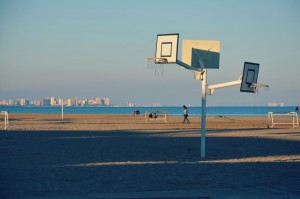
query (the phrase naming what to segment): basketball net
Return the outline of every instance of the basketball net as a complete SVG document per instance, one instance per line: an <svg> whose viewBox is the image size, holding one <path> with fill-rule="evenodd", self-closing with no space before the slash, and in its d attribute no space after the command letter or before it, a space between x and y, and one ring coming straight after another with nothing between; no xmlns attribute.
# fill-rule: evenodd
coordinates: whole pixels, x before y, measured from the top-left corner
<svg viewBox="0 0 300 199"><path fill-rule="evenodd" d="M164 64L168 63L168 60L164 58L155 58L151 57L153 58L147 58L148 60L148 69L154 70L155 72L155 76L159 75L162 76L163 76L164 70Z"/></svg>

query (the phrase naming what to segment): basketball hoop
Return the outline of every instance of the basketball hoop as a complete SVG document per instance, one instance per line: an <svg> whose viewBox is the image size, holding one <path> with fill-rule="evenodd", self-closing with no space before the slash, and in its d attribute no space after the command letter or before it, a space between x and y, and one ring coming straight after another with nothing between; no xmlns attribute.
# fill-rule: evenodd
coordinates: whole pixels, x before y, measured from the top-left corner
<svg viewBox="0 0 300 199"><path fill-rule="evenodd" d="M162 77L164 72L164 68L163 64L167 64L168 63L168 59L164 58L160 58L152 57L151 58L147 58L148 60L148 69L154 69L155 73L155 76L160 74Z"/></svg>
<svg viewBox="0 0 300 199"><path fill-rule="evenodd" d="M265 90L268 91L269 91L269 85L264 84L252 83L250 87L254 88L255 93L254 91L255 94L258 93L258 89L264 87L265 87Z"/></svg>
<svg viewBox="0 0 300 199"><path fill-rule="evenodd" d="M168 63L168 59L167 58L163 58L149 57L151 58L146 58L148 59L148 63L151 62L157 64L157 63L161 64L165 64Z"/></svg>

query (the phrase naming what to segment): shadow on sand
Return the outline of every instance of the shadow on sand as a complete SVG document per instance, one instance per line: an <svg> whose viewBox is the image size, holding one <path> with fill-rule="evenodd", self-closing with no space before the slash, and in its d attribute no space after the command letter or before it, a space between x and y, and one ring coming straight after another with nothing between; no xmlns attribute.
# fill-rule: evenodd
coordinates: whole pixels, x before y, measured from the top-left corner
<svg viewBox="0 0 300 199"><path fill-rule="evenodd" d="M300 162L254 162L220 163L208 162L212 160L221 160L273 156L287 156L300 154L300 141L291 141L279 139L247 137L206 137L207 163L200 159L200 136L186 137L176 137L175 132L163 132L155 133L138 131L134 132L120 131L9 131L0 133L0 198L85 194L119 192L132 192L166 190L188 190L197 189L221 191L232 190L245 194L249 193L261 195L272 195L300 197Z"/></svg>

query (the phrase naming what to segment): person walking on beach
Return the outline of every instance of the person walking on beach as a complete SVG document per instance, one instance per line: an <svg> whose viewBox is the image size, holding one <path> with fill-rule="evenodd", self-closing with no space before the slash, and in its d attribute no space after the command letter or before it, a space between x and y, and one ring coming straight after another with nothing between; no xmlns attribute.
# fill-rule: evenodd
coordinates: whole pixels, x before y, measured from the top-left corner
<svg viewBox="0 0 300 199"><path fill-rule="evenodd" d="M297 116L298 114L298 106L296 106L296 111L295 109Z"/></svg>
<svg viewBox="0 0 300 199"><path fill-rule="evenodd" d="M183 123L185 123L187 120L187 123L191 123L190 122L188 118L188 113L187 108L184 104L183 106L184 110L184 119Z"/></svg>

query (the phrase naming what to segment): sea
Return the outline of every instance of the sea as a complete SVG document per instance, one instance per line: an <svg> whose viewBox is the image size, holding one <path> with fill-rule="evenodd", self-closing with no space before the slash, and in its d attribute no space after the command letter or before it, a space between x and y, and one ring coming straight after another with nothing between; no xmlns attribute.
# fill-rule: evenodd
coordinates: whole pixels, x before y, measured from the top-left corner
<svg viewBox="0 0 300 199"><path fill-rule="evenodd" d="M145 112L158 111L166 111L169 115L173 115L178 116L183 114L183 107L173 107L164 106L162 107L63 107L63 114L108 114L129 115L133 113L138 110L141 114L145 114ZM294 112L296 107L288 106L279 107L259 106L251 106L235 107L237 106L212 107L208 106L210 107L206 107L206 115L209 116L267 116L268 112ZM6 111L10 113L28 113L51 114L62 114L62 107L59 106L55 107L46 107L24 106L0 106L0 111ZM202 107L188 107L188 112L190 116L201 116Z"/></svg>

